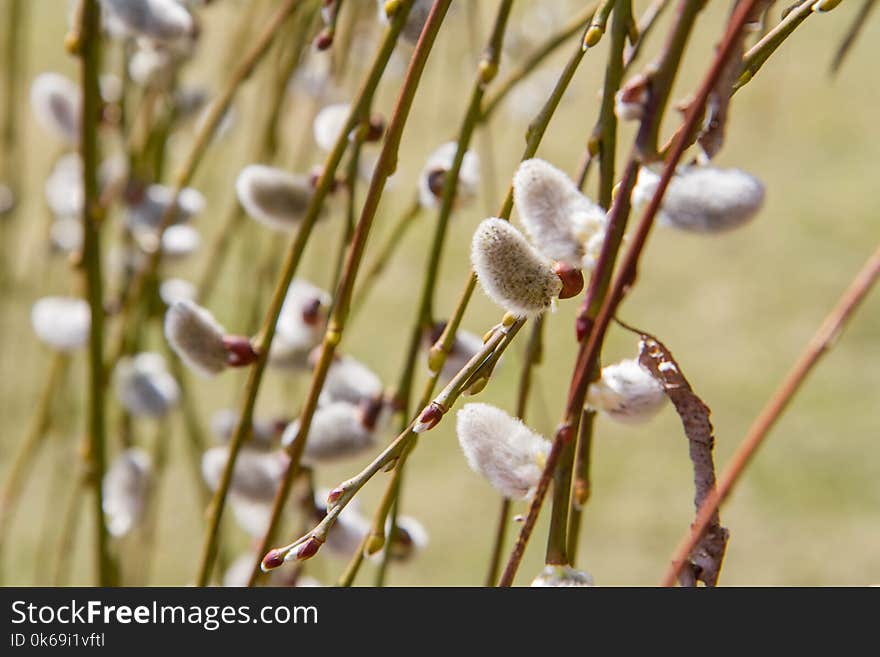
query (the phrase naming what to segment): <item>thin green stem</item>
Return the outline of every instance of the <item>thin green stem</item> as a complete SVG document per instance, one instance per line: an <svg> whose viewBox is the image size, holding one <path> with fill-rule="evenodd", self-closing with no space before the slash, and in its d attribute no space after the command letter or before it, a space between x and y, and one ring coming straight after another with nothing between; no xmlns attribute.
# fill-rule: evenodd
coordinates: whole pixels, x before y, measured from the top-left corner
<svg viewBox="0 0 880 657"><path fill-rule="evenodd" d="M86 294L91 314L91 324L89 340L89 362L87 427L88 443L87 451L88 475L93 492L92 507L94 517L95 551L98 585L111 586L115 580L115 570L104 520L102 482L105 469L105 374L103 357L104 329L103 284L100 239L100 229L103 218L99 205L97 176L98 162L97 127L99 123L101 102L98 79L100 51L100 7L97 0L82 0L79 17L77 50L81 60L82 112L80 143L80 154L83 166L83 245L82 262L85 270Z"/></svg>
<svg viewBox="0 0 880 657"><path fill-rule="evenodd" d="M252 369L246 385L242 410L237 427L230 442L227 463L209 511L209 524L201 557L197 582L201 586L206 585L213 563L216 535L229 487L236 458L252 421L253 411L281 308L323 201L329 191L348 142L348 135L367 115L375 90L388 62L411 4L409 2L400 7L389 28L343 128L324 166L315 192L298 233L289 249L260 332L256 340L256 351L260 355ZM299 460L323 383L348 310L348 301L360 261L365 241L386 180L396 166L396 151L404 123L428 52L439 27L439 21L431 29L425 48L417 49L413 56L414 74L404 84L397 112L390 123L380 159L355 234L337 294L333 313L322 343L321 356L313 374L312 383L300 421L301 440L294 441L290 465L276 498L266 536L272 536L285 501L280 495L290 490L289 480L296 477Z"/></svg>

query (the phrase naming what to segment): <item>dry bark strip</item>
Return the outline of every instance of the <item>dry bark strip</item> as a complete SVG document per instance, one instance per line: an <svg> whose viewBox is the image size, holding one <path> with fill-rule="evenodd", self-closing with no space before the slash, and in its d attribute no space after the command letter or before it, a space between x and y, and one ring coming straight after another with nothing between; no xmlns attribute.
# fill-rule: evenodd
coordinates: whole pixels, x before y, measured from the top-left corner
<svg viewBox="0 0 880 657"><path fill-rule="evenodd" d="M650 371L656 380L660 382L679 415L689 444L689 454L693 465L695 492L695 510L699 510L706 496L715 488L716 478L713 454L714 430L709 417L711 410L694 392L670 351L654 336L638 330L641 339L639 363ZM729 536L728 530L721 526L719 516L716 511L702 540L690 554L687 566L682 569L679 581L682 586L696 586L697 580L702 581L708 586L715 586L719 575Z"/></svg>

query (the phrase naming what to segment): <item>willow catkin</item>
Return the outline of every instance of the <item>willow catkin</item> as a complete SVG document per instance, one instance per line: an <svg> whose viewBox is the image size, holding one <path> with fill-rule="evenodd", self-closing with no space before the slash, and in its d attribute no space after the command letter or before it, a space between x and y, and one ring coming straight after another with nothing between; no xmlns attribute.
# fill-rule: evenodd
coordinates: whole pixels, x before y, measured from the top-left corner
<svg viewBox="0 0 880 657"><path fill-rule="evenodd" d="M253 503L266 504L271 503L289 460L282 451L266 451L243 448L239 452L235 462L230 489L231 494ZM208 449L202 456L202 474L207 485L214 491L218 488L228 459L229 451L227 446L219 446Z"/></svg>
<svg viewBox="0 0 880 657"><path fill-rule="evenodd" d="M122 406L134 416L159 418L164 416L177 405L180 394L179 386L173 376L167 371L164 358L159 354L151 352L143 352L134 356L120 359L114 370L113 379L115 394Z"/></svg>
<svg viewBox="0 0 880 657"><path fill-rule="evenodd" d="M658 216L661 223L677 228L693 232L714 233L734 229L748 222L760 209L763 204L765 193L764 185L755 177L738 169L722 169L712 166L694 166L679 167L668 186ZM647 204L653 196L659 183L660 176L652 170L642 167L633 194L633 203L640 206Z"/></svg>
<svg viewBox="0 0 880 657"><path fill-rule="evenodd" d="M91 323L91 314L89 304L83 299L68 297L45 297L34 303L31 312L31 322L33 330L39 339L52 348L59 351L72 351L81 347L88 341Z"/></svg>
<svg viewBox="0 0 880 657"><path fill-rule="evenodd" d="M452 141L443 144L431 153L421 171L418 180L419 202L425 208L439 208L446 177L452 166L459 143ZM480 181L479 157L473 150L467 150L464 154L458 176L456 191L455 202L459 205L476 197Z"/></svg>
<svg viewBox="0 0 880 657"><path fill-rule="evenodd" d="M343 401L338 401L322 405L314 413L302 457L303 463L310 464L333 462L356 456L371 448L375 442L375 431L365 425L363 409L359 406ZM281 442L285 448L290 449L295 440L301 440L299 431L300 425L299 419L289 424L282 435Z"/></svg>
<svg viewBox="0 0 880 657"><path fill-rule="evenodd" d="M164 326L165 335L172 349L187 365L204 376L213 376L224 370L227 366L228 353L224 340L225 330L213 317L210 312L191 301L181 300L174 302L166 312Z"/></svg>
<svg viewBox="0 0 880 657"><path fill-rule="evenodd" d="M305 214L313 194L313 189L308 178L302 175L293 174L277 168L253 163L241 170L236 182L236 190L239 201L249 216L275 230L292 231Z"/></svg>
<svg viewBox="0 0 880 657"><path fill-rule="evenodd" d="M544 256L576 268L591 269L597 256L596 249L603 239L607 219L604 211L580 192L572 180L562 171L540 158L532 158L521 163L513 179L514 202L520 217L532 242Z"/></svg>
<svg viewBox="0 0 880 657"><path fill-rule="evenodd" d="M35 118L43 129L69 146L75 146L79 141L79 131L81 111L81 91L77 84L65 76L54 72L47 72L38 75L32 82L30 96L31 105Z"/></svg>
<svg viewBox="0 0 880 657"><path fill-rule="evenodd" d="M546 565L530 584L531 587L589 587L594 586L593 578L590 574L584 571L576 569L570 566Z"/></svg>
<svg viewBox="0 0 880 657"><path fill-rule="evenodd" d="M530 496L539 481L549 448L549 442L520 421L497 407L480 403L469 403L457 412L457 433L462 450L471 469L483 476L507 498L520 499Z"/></svg>
<svg viewBox="0 0 880 657"><path fill-rule="evenodd" d="M151 462L149 455L143 450L136 448L129 448L120 453L112 462L105 475L102 483L103 495L103 509L106 519L107 529L111 535L118 537L123 536L136 527L143 518L152 479Z"/></svg>
<svg viewBox="0 0 880 657"><path fill-rule="evenodd" d="M563 283L553 270L551 262L532 247L517 229L501 218L488 218L479 224L472 238L471 262L482 289L493 301L511 313L522 316L534 316L546 310L562 289Z"/></svg>
<svg viewBox="0 0 880 657"><path fill-rule="evenodd" d="M589 386L586 401L587 407L601 412L622 423L635 424L646 422L656 415L666 402L667 396L662 386L647 369L641 366L637 359L628 359L606 366L602 369L600 378Z"/></svg>
<svg viewBox="0 0 880 657"><path fill-rule="evenodd" d="M318 146L324 151L329 153L334 147L347 122L351 106L347 103L338 103L325 106L316 114L313 123L313 136Z"/></svg>
<svg viewBox="0 0 880 657"><path fill-rule="evenodd" d="M276 333L269 353L269 364L280 369L301 369L307 367L309 354L321 341L331 298L329 294L308 281L300 278L294 278L287 292L276 326Z"/></svg>
<svg viewBox="0 0 880 657"><path fill-rule="evenodd" d="M350 355L341 355L333 360L327 372L321 395L322 402L344 402L354 405L381 396L383 389L382 383L378 376L368 367Z"/></svg>
<svg viewBox="0 0 880 657"><path fill-rule="evenodd" d="M102 4L108 12L111 18L116 20L130 35L137 36L160 42L171 42L192 36L195 29L195 24L191 14L184 6L175 0L102 0Z"/></svg>
<svg viewBox="0 0 880 657"><path fill-rule="evenodd" d="M146 187L141 194L136 196L128 205L125 219L128 227L133 230L140 229L158 229L167 213L175 196L174 190L168 186L157 184L151 184ZM188 187L181 190L178 195L173 215L172 224L180 224L188 221L199 214L204 210L206 203L204 196L196 189Z"/></svg>

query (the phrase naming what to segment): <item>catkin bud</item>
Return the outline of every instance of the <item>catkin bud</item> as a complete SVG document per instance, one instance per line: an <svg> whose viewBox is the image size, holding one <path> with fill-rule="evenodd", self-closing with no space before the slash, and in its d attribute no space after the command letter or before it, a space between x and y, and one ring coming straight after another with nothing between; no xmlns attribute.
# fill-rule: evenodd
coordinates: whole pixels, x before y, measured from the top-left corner
<svg viewBox="0 0 880 657"><path fill-rule="evenodd" d="M79 143L81 104L81 94L78 85L63 75L47 71L37 76L31 85L30 100L35 118L42 128L68 145L73 146Z"/></svg>
<svg viewBox="0 0 880 657"><path fill-rule="evenodd" d="M446 176L452 166L458 147L457 142L447 142L436 149L428 158L418 178L419 201L424 208L438 208L441 199ZM464 155L459 172L455 202L459 204L472 199L477 195L480 178L479 159L475 152L467 150Z"/></svg>
<svg viewBox="0 0 880 657"><path fill-rule="evenodd" d="M739 227L753 217L762 206L765 194L764 186L758 179L738 169L722 169L710 166L686 166L679 169L669 182L658 217L664 224L688 231L710 233L721 232ZM639 205L648 204L656 190L660 179L659 175L647 168L641 168L633 194L633 203Z"/></svg>
<svg viewBox="0 0 880 657"><path fill-rule="evenodd" d="M323 402L333 402L340 401L355 405L367 400L375 399L382 394L383 390L381 381L377 375L365 365L353 357L347 355L343 355L333 360L328 370L321 397Z"/></svg>
<svg viewBox="0 0 880 657"><path fill-rule="evenodd" d="M120 359L114 370L114 387L116 395L123 407L134 416L151 417L163 417L177 404L180 393L179 387L173 376L167 372L164 359L161 355L151 352L144 352L133 357Z"/></svg>
<svg viewBox="0 0 880 657"><path fill-rule="evenodd" d="M317 113L313 122L313 134L315 141L320 148L326 152L332 151L335 144L346 125L351 109L349 104L345 103L326 105Z"/></svg>
<svg viewBox="0 0 880 657"><path fill-rule="evenodd" d="M143 190L142 195L137 194L129 206L126 216L126 223L131 230L155 230L159 228L164 215L171 205L174 195L173 189L164 185L152 184ZM196 190L191 188L184 188L178 196L172 222L174 224L180 224L203 212L206 203L204 196Z"/></svg>
<svg viewBox="0 0 880 657"><path fill-rule="evenodd" d="M279 437L287 423L283 420L253 419L248 446L249 448L267 450L271 448L275 440ZM210 423L211 432L220 444L228 444L237 427L240 415L232 409L221 409L213 414Z"/></svg>
<svg viewBox="0 0 880 657"><path fill-rule="evenodd" d="M195 23L189 11L181 4L173 0L103 0L103 5L112 17L120 23L129 34L160 42L171 42L195 35Z"/></svg>
<svg viewBox="0 0 880 657"><path fill-rule="evenodd" d="M205 376L209 377L217 374L226 368L228 363L228 351L224 340L225 332L209 311L190 301L176 301L166 312L164 327L165 335L171 347L186 364Z"/></svg>
<svg viewBox="0 0 880 657"><path fill-rule="evenodd" d="M365 426L363 410L360 406L344 402L333 402L321 406L314 412L303 454L303 462L310 464L330 462L346 459L362 453L373 446L375 441L375 433L373 429ZM296 420L289 424L282 435L281 441L283 446L288 449L299 437L300 421Z"/></svg>
<svg viewBox="0 0 880 657"><path fill-rule="evenodd" d="M33 329L39 339L49 346L59 351L72 351L82 346L88 341L91 323L91 315L88 303L82 299L67 297L46 297L39 300L33 305L31 313L31 321Z"/></svg>
<svg viewBox="0 0 880 657"><path fill-rule="evenodd" d="M620 422L630 424L642 423L652 418L663 406L667 398L662 385L653 377L649 371L640 365L637 359L628 359L603 368L600 379L589 386L586 403L589 408L599 411Z"/></svg>
<svg viewBox="0 0 880 657"><path fill-rule="evenodd" d="M396 520L396 530L389 540L390 558L399 562L407 562L428 545L428 533L422 524L414 518L409 516L398 516ZM390 517L386 523L385 532L387 536L391 534Z"/></svg>
<svg viewBox="0 0 880 657"><path fill-rule="evenodd" d="M270 349L269 362L272 366L284 369L299 369L307 367L309 354L321 341L325 322L331 299L328 293L304 279L294 278L289 288L276 325L276 334Z"/></svg>
<svg viewBox="0 0 880 657"><path fill-rule="evenodd" d="M614 112L621 121L637 121L643 118L648 97L650 80L643 74L637 74L624 85L615 95L615 101Z"/></svg>
<svg viewBox="0 0 880 657"><path fill-rule="evenodd" d="M532 242L544 255L578 269L592 267L592 257L585 262L587 243L598 234L603 235L607 221L605 212L581 193L571 179L563 172L540 158L532 158L521 163L513 179L514 201L521 219Z"/></svg>
<svg viewBox="0 0 880 657"><path fill-rule="evenodd" d="M590 587L594 586L593 578L590 574L584 571L578 570L570 566L547 565L535 579L531 583L530 587Z"/></svg>
<svg viewBox="0 0 880 657"><path fill-rule="evenodd" d="M271 503L283 475L286 470L289 459L283 452L277 451L267 452L244 448L239 451L235 462L230 489L230 493L248 502L262 504ZM209 448L202 456L202 476L212 491L218 489L228 458L229 451L226 446Z"/></svg>
<svg viewBox="0 0 880 657"><path fill-rule="evenodd" d="M136 527L143 517L151 484L151 461L149 455L141 449L131 448L123 451L116 457L108 469L102 482L103 496L103 511L105 515L107 529L111 535L118 537L123 536Z"/></svg>
<svg viewBox="0 0 880 657"><path fill-rule="evenodd" d="M401 32L401 37L408 42L413 45L417 43L423 28L427 20L433 5L433 0L415 0ZM381 22L388 23L388 15L386 11L387 0L377 0L379 18Z"/></svg>
<svg viewBox="0 0 880 657"><path fill-rule="evenodd" d="M496 303L511 313L522 316L534 316L546 310L562 289L562 282L553 269L552 263L533 248L516 228L500 218L489 218L480 223L473 236L471 255L472 266L485 293Z"/></svg>
<svg viewBox="0 0 880 657"><path fill-rule="evenodd" d="M254 164L246 167L241 171L236 182L236 190L240 203L251 217L273 229L287 231L294 229L296 225L306 212L313 194L313 189L307 177L264 165Z"/></svg>
<svg viewBox="0 0 880 657"><path fill-rule="evenodd" d="M507 498L516 499L529 497L538 483L549 448L549 442L517 419L512 417L497 407L480 403L471 403L465 405L457 414L457 434L466 459L471 469L482 475Z"/></svg>

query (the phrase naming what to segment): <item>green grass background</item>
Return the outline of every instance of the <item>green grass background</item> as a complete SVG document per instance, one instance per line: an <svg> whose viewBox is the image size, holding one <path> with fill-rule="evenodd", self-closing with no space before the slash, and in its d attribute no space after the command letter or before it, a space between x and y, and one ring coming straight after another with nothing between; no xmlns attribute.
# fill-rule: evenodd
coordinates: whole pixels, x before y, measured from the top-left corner
<svg viewBox="0 0 880 657"><path fill-rule="evenodd" d="M698 394L712 407L719 467L724 465L747 428L880 236L879 16L866 28L839 77L828 77L829 62L859 4L849 1L830 14L810 17L734 100L727 142L717 162L755 173L767 186L767 205L752 225L716 238L656 229L651 238L636 287L621 309L623 319L656 333L672 349ZM850 585L880 583L880 339L880 296L873 295L804 387L750 467L721 515L731 534L721 584ZM692 480L686 440L672 408L646 426L623 427L599 418L593 456L593 495L585 512L578 562L602 585L655 584L692 516ZM75 280L64 258L50 257L42 241L46 214L41 187L58 147L28 118L20 128L26 191L15 223L4 227L3 266L11 273L3 292L0 337L0 477L25 431L51 357L29 330L29 309L39 296L68 293ZM476 585L483 581L499 500L497 494L464 464L450 417L423 438L407 469L402 510L425 523L431 542L415 561L390 570L392 585ZM462 0L442 30L404 133L399 170L383 199L365 257L368 264L400 211L410 202L417 174L427 154L454 133L465 107L476 58L469 46L466 2ZM72 398L59 409L59 419L36 466L2 555L3 584L48 583L70 487L75 479L85 377L82 354L70 375ZM399 253L345 334L341 348L365 362L393 387L411 323L434 218L427 214L408 235ZM529 104L542 101L541 84L532 83L498 112L490 130L497 168L488 193L455 215L443 262L436 306L441 316L452 310L467 271L470 236L475 225L496 208L521 154ZM173 417L169 468L161 489L158 543L150 584L190 584L202 540L201 510L185 457L180 418ZM238 170L247 162L262 90L258 73L236 102L238 120L234 133L212 146L194 184L208 197L208 209L198 220L206 248L234 200L231 188ZM607 39L586 55L537 155L574 172L597 114ZM537 372L528 423L549 436L562 411L575 348L572 326L576 303L566 301L548 318L545 359ZM274 236L250 222L227 266L211 309L232 333L248 328L247 301L258 284L256 272ZM230 39L246 3L224 0L206 11L200 55L184 76L219 89L229 61L244 48ZM25 78L50 69L76 75L75 62L64 53L65 1L31 1ZM700 19L673 96L683 99L697 87L722 30L729 3L713 0ZM302 168L322 161L308 133L312 102L294 95L288 103L281 163ZM339 203L316 231L300 274L326 286L343 212ZM502 74L549 30L530 13L535 3L516 1ZM270 374L258 403L258 412L296 415L307 381ZM209 382L190 377L203 417L236 401L244 380L240 372L229 372ZM525 339L518 339L480 400L512 410ZM83 513L67 579L72 585L93 583L90 518ZM545 508L516 581L527 584L541 567L548 514ZM500 310L477 291L463 326L480 334L500 318ZM602 358L607 362L636 354L634 337L614 327ZM370 456L317 472L320 485L330 486L356 473ZM324 582L333 582L346 562L322 553L307 569ZM400 74L383 82L376 107L388 116L401 81ZM666 15L635 68L639 70L657 50L670 21ZM197 281L206 253L168 271ZM371 511L385 486L382 474L363 493L363 507ZM533 79L555 76L571 49L566 45ZM496 3L480 0L482 43ZM350 96L361 71L356 65L334 101ZM172 152L178 162L192 138L189 131L177 135ZM156 429L147 421L137 428L141 443L149 446ZM226 535L236 552L248 543L233 527ZM581 3L546 3L559 18ZM628 127L619 142L622 160L632 140ZM114 450L116 408L111 406L109 439ZM672 109L665 124L668 135L680 119ZM160 332L152 327L149 342L158 348ZM373 581L369 565L358 583Z"/></svg>

